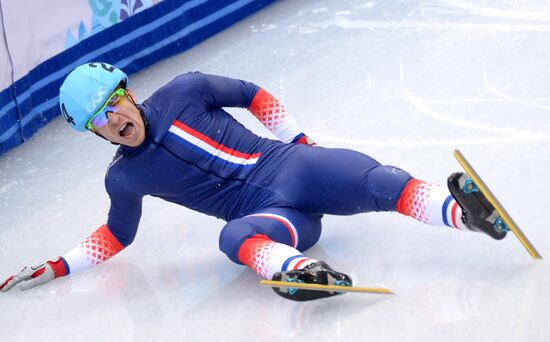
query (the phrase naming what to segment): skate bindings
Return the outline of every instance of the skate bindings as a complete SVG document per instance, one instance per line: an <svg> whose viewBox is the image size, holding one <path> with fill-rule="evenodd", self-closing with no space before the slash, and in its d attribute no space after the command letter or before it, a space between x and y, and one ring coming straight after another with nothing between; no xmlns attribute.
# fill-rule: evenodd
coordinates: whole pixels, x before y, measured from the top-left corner
<svg viewBox="0 0 550 342"><path fill-rule="evenodd" d="M451 174L448 178L448 187L451 193L462 209L463 214L461 218L468 229L485 233L495 239L500 240L506 236L508 229L496 210L479 190L476 185L468 175L461 172Z"/></svg>
<svg viewBox="0 0 550 342"><path fill-rule="evenodd" d="M329 285L352 286L352 280L348 275L335 271L323 261L318 261L307 266L303 269L294 271L278 272L274 274L272 280L280 281L304 283ZM307 301L341 294L343 292L310 290L287 288L281 288L273 287L273 290L279 295L287 299L298 301Z"/></svg>

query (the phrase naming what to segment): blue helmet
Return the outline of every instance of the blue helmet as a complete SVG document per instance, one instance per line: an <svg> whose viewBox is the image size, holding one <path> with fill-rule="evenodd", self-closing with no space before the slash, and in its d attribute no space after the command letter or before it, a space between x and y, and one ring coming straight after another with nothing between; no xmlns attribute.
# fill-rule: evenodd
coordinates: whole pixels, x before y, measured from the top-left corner
<svg viewBox="0 0 550 342"><path fill-rule="evenodd" d="M97 62L84 64L74 69L66 78L60 88L59 101L61 111L66 121L75 129L79 131L85 131L87 122L105 102L122 81L126 85L128 81L127 75L119 69L109 64Z"/></svg>

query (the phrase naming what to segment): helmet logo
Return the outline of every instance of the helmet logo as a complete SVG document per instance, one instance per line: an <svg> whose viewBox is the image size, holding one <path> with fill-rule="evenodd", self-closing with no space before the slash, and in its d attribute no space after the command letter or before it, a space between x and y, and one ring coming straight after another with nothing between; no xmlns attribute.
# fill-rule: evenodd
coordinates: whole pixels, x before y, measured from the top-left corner
<svg viewBox="0 0 550 342"><path fill-rule="evenodd" d="M108 88L103 85L98 88L98 90L92 96L91 100L87 105L87 111L91 113L92 112L101 104L104 102L105 96L107 93Z"/></svg>
<svg viewBox="0 0 550 342"><path fill-rule="evenodd" d="M73 117L67 111L64 103L62 103L61 106L62 110L62 114L66 121L73 126L75 126L75 122Z"/></svg>

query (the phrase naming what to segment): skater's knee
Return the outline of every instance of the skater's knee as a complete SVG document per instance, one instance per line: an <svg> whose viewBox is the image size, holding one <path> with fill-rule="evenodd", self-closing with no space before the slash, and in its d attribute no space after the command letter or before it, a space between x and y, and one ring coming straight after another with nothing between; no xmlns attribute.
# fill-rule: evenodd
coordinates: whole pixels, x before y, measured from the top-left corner
<svg viewBox="0 0 550 342"><path fill-rule="evenodd" d="M238 264L242 264L238 258L238 252L240 247L246 239L258 234L253 226L245 221L240 219L236 219L227 223L220 233L219 242L219 249L228 256L230 260Z"/></svg>
<svg viewBox="0 0 550 342"><path fill-rule="evenodd" d="M233 220L227 223L221 232L219 240L219 247L230 259L236 263L241 264L238 257L239 250L245 240L259 234L264 235L273 241L291 246L301 251L307 250L311 247L319 240L321 232L321 221L320 217L307 214L294 209L286 208L267 208L242 218Z"/></svg>
<svg viewBox="0 0 550 342"><path fill-rule="evenodd" d="M295 248L300 251L304 251L312 247L320 238L322 228L321 223L321 217L304 213L298 210L290 208L269 208L249 216L257 221L254 222L260 227L257 233L265 234L275 241L286 244Z"/></svg>
<svg viewBox="0 0 550 342"><path fill-rule="evenodd" d="M408 172L393 166L381 165L370 170L367 179L367 186L370 193L373 197L379 210L382 211L391 211L395 210L397 202L403 190L407 183L412 177Z"/></svg>

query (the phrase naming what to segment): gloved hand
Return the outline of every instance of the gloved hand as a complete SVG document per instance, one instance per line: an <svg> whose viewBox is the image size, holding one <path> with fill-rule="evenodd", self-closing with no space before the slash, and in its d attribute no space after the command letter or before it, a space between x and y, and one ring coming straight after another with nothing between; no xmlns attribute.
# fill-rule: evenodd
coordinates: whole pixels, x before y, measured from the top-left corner
<svg viewBox="0 0 550 342"><path fill-rule="evenodd" d="M311 138L306 135L303 135L294 141L294 142L298 144L303 144L313 146L317 146L317 145Z"/></svg>
<svg viewBox="0 0 550 342"><path fill-rule="evenodd" d="M25 267L17 274L10 277L0 285L0 292L6 292L19 283L22 282L21 289L26 290L46 283L56 278L67 275L67 270L65 265L61 258L57 258L57 259L49 261L38 266Z"/></svg>

